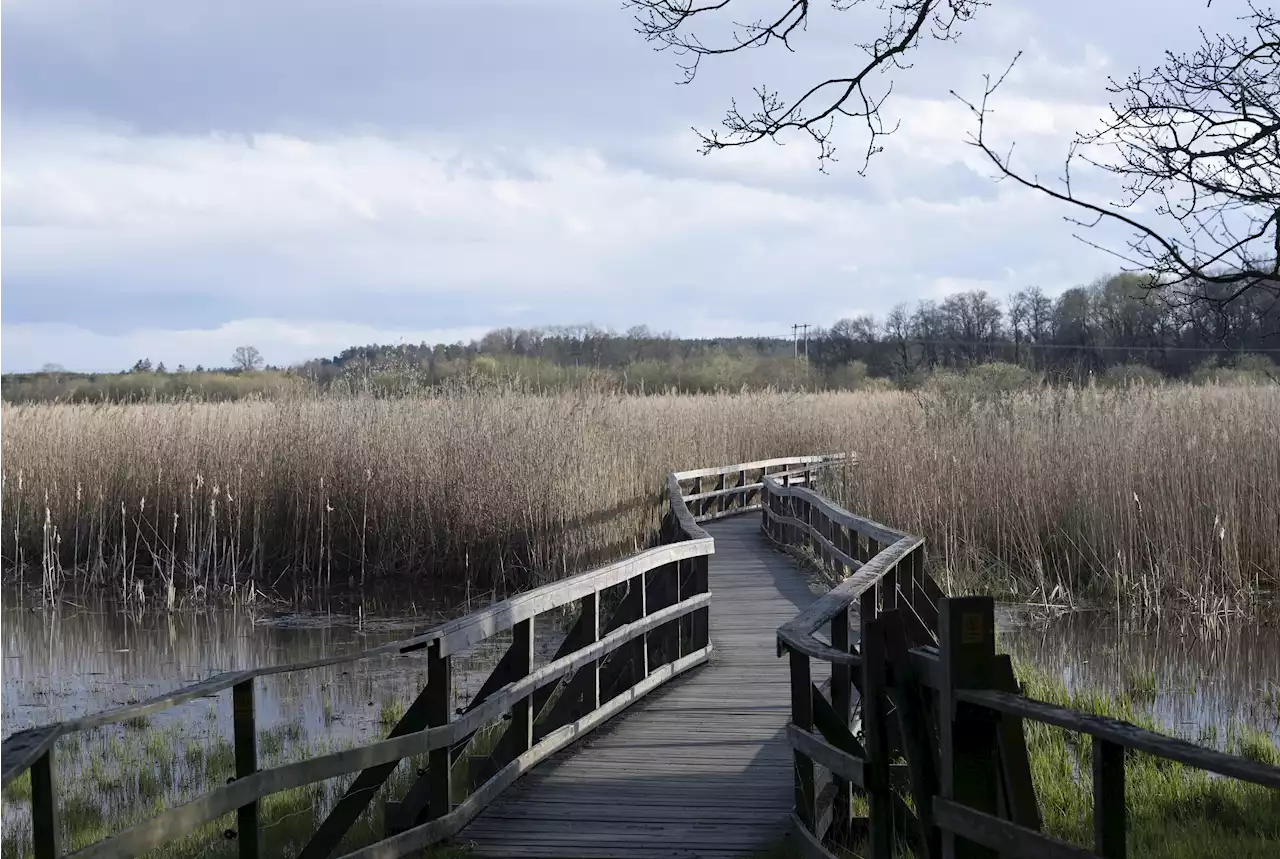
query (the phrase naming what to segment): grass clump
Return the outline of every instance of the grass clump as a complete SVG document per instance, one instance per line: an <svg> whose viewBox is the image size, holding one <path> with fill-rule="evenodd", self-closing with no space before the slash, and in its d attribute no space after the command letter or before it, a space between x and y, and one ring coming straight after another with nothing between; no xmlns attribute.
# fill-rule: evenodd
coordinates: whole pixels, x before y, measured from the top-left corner
<svg viewBox="0 0 1280 859"><path fill-rule="evenodd" d="M1140 752L1126 752L1126 800L1129 856L1135 859L1198 859L1202 857L1272 857L1280 846L1280 792L1215 775ZM1045 832L1079 845L1093 844L1091 738L1026 719L1024 725L1030 761ZM1126 696L1109 697L1093 690L1071 690L1055 678L1022 664L1016 669L1026 695L1036 699L1125 720L1151 730L1167 734L1133 698ZM1231 723L1227 751L1267 763L1280 762L1280 748L1267 732L1240 723ZM1206 733L1185 739L1205 741Z"/></svg>
<svg viewBox="0 0 1280 859"><path fill-rule="evenodd" d="M388 698L384 698L381 702L379 711L378 722L381 728L388 729L393 727L400 721L404 714L404 706L400 701Z"/></svg>

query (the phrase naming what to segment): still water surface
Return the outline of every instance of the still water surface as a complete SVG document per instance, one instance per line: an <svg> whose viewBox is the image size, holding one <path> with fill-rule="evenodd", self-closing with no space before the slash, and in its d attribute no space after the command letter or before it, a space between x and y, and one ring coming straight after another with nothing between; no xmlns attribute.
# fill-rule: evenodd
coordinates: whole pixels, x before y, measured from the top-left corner
<svg viewBox="0 0 1280 859"><path fill-rule="evenodd" d="M174 615L63 603L55 608L28 608L6 599L3 614L3 735L26 727L96 712L155 696L225 671L307 660L365 649L407 637L440 620L440 614L413 609L372 618L350 613L271 613L228 610ZM1278 731L1274 697L1280 693L1280 626L1257 621L1222 624L1214 630L1187 618L1143 626L1122 623L1101 612L1080 612L1046 620L1008 609L1000 611L1000 642L1004 650L1060 676L1070 686L1099 687L1114 694L1142 687L1158 721L1171 727L1225 725L1230 719L1243 719L1266 731ZM407 705L425 683L425 653L418 652L263 678L256 682L259 728L301 721L305 733L323 731L343 744L357 743L380 730L384 706ZM474 693L508 640L496 636L457 665L456 694L460 705ZM229 721L228 694L165 711L153 718L156 723L187 719L211 706ZM543 626L538 637L539 661L545 661L558 643L562 625Z"/></svg>

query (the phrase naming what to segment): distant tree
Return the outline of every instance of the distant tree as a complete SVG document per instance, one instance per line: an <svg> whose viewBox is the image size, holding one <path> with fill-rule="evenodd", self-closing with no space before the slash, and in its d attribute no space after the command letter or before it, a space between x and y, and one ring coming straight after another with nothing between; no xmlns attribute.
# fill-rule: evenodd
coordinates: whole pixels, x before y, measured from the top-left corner
<svg viewBox="0 0 1280 859"><path fill-rule="evenodd" d="M233 353L232 358L233 367L241 371L251 371L260 369L264 365L264 360L258 349L253 345L237 347Z"/></svg>
<svg viewBox="0 0 1280 859"><path fill-rule="evenodd" d="M54 374L66 373L66 369L63 365L56 363L50 362L44 364L41 369L41 373Z"/></svg>
<svg viewBox="0 0 1280 859"><path fill-rule="evenodd" d="M131 369L131 372L150 372L152 369L152 365L149 358L143 358L136 362Z"/></svg>
<svg viewBox="0 0 1280 859"><path fill-rule="evenodd" d="M197 364L195 368L195 372L200 373L204 373L205 369L202 364Z"/></svg>
<svg viewBox="0 0 1280 859"><path fill-rule="evenodd" d="M154 371L161 374L164 374L168 372L166 367L163 361L158 363Z"/></svg>
<svg viewBox="0 0 1280 859"><path fill-rule="evenodd" d="M185 365L180 363L177 367L176 370L177 373L186 373L187 371Z"/></svg>

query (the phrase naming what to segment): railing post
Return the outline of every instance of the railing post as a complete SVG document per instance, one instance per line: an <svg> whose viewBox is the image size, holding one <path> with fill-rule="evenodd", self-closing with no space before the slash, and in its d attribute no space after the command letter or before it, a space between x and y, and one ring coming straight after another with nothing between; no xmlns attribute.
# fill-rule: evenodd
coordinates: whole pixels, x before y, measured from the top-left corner
<svg viewBox="0 0 1280 859"><path fill-rule="evenodd" d="M821 531L826 542L822 548L824 563L828 570L834 573L836 569L835 556L833 549L835 545L835 534L836 526L833 520L825 513L820 513L822 525Z"/></svg>
<svg viewBox="0 0 1280 859"><path fill-rule="evenodd" d="M512 759L529 750L533 744L533 724L536 715L533 711L533 691L514 703L510 715L510 723L507 730L511 733L511 743L509 747ZM514 649L512 667L512 682L526 678L532 670L535 633L534 625L535 617L514 624L512 632L513 636L511 647Z"/></svg>
<svg viewBox="0 0 1280 859"><path fill-rule="evenodd" d="M833 663L831 669L830 699L833 708L838 715L844 728L849 729L852 713L852 666ZM832 778L836 787L833 815L833 829L838 833L845 833L849 827L851 811L851 786L847 780L836 776ZM830 639L832 647L845 653L850 653L850 613L847 606L832 618L830 628Z"/></svg>
<svg viewBox="0 0 1280 859"><path fill-rule="evenodd" d="M52 743L47 751L32 764L31 769L33 843L35 859L56 859L60 854L60 834L57 808L58 804L55 777L54 748Z"/></svg>
<svg viewBox="0 0 1280 859"><path fill-rule="evenodd" d="M429 644L427 660L428 727L441 727L449 723L452 692L452 656L442 654L442 641L438 639ZM439 748L429 751L428 762L429 797L427 811L427 819L432 821L452 811L451 782L452 754L451 744L445 743Z"/></svg>
<svg viewBox="0 0 1280 859"><path fill-rule="evenodd" d="M739 505L741 509L750 506L750 490L746 489L748 483L746 470L742 469L739 473L739 477L738 486L742 488L740 495L740 500Z"/></svg>
<svg viewBox="0 0 1280 859"><path fill-rule="evenodd" d="M676 561L664 565L646 573L647 581L645 587L645 610L648 615L680 602L682 562ZM650 633L647 646L649 671L673 661L679 656L681 623L678 617L663 624Z"/></svg>
<svg viewBox="0 0 1280 859"><path fill-rule="evenodd" d="M727 495L721 494L716 496L715 503L715 508L717 512L723 513L727 506ZM719 475L716 484L716 490L721 493L726 487L726 474L722 472Z"/></svg>
<svg viewBox="0 0 1280 859"><path fill-rule="evenodd" d="M1092 744L1093 809L1095 852L1106 859L1124 859L1126 852L1126 812L1124 747L1094 736Z"/></svg>
<svg viewBox="0 0 1280 859"><path fill-rule="evenodd" d="M802 518L806 527L800 538L801 542L805 549L815 554L817 554L814 550L816 541L809 529L813 528L813 506L808 499L802 499L804 513Z"/></svg>
<svg viewBox="0 0 1280 859"><path fill-rule="evenodd" d="M772 510L771 504L772 504L771 496L766 487L762 485L760 492L761 510L761 521L762 529L771 539L773 535L773 530L770 517ZM764 477L762 473L761 481L763 485Z"/></svg>
<svg viewBox="0 0 1280 859"><path fill-rule="evenodd" d="M889 776L892 757L888 737L886 718L886 647L882 622L878 618L862 623L862 712L868 764L866 791L868 796L870 849L871 856L880 859L892 856L893 834L893 799Z"/></svg>
<svg viewBox="0 0 1280 859"><path fill-rule="evenodd" d="M691 643L693 651L699 650L709 645L709 606L705 606L692 612L691 633ZM694 567L693 572L693 579L690 596L709 592L709 556L701 555L692 559Z"/></svg>
<svg viewBox="0 0 1280 859"><path fill-rule="evenodd" d="M599 592L597 591L582 598L581 611L584 619L585 643L589 645L599 641L600 631ZM600 660L596 659L579 670L588 672L587 688L584 692L585 703L590 711L598 709L600 705Z"/></svg>
<svg viewBox="0 0 1280 859"><path fill-rule="evenodd" d="M942 672L938 721L941 758L941 794L944 798L988 814L998 814L999 770L997 764L996 714L956 701L956 689L990 688L995 667L993 599L989 597L943 598L940 606L939 643ZM943 832L943 859L995 859L996 851L948 832Z"/></svg>
<svg viewBox="0 0 1280 859"><path fill-rule="evenodd" d="M639 639L640 674L640 680L648 677L650 669L649 648L651 632L643 632ZM637 578L640 594L640 606L639 615L642 620L649 615L649 589L646 579L647 573L640 573Z"/></svg>
<svg viewBox="0 0 1280 859"><path fill-rule="evenodd" d="M257 769L255 710L253 678L237 683L233 688L233 725L235 768L235 778L240 779L253 774ZM260 814L259 801L255 799L237 810L238 856L242 859L257 859L260 855Z"/></svg>
<svg viewBox="0 0 1280 859"><path fill-rule="evenodd" d="M860 629L865 629L866 625L878 615L877 586L872 586L861 594L859 605L859 611ZM861 560L865 562L876 556L880 550L879 542L868 537L867 544L867 557Z"/></svg>
<svg viewBox="0 0 1280 859"><path fill-rule="evenodd" d="M807 654L789 650L790 662L792 721L797 727L810 732L813 728L813 710L811 674L809 658ZM820 840L823 835L815 831L816 821L815 769L813 760L797 750L793 750L795 786L795 808L797 816L810 833Z"/></svg>
<svg viewBox="0 0 1280 859"><path fill-rule="evenodd" d="M898 605L897 589L899 579L898 568L904 561L900 558L895 566L886 571L877 584L877 589L880 593L881 611L890 611L896 609Z"/></svg>

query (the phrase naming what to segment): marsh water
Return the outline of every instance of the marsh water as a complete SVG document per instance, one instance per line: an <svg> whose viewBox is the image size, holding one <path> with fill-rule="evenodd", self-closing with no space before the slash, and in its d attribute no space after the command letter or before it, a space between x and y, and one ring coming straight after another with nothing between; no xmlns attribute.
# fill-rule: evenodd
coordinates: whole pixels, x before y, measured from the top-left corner
<svg viewBox="0 0 1280 859"><path fill-rule="evenodd" d="M11 594L3 606L3 733L140 701L224 671L343 654L403 638L439 620L442 613L408 606L399 612L280 612L230 609L170 614L69 600L55 606L31 605ZM1130 696L1161 725L1179 734L1212 743L1229 723L1241 721L1280 739L1280 626L1231 620L1212 626L1189 619L1137 626L1100 612L1080 612L1049 618L1006 606L998 615L1001 648L1058 676L1070 687L1092 687ZM384 735L426 682L425 652L384 657L260 679L255 690L262 756L273 763L295 760L321 750L345 749ZM165 769L155 798L169 804L200 792L188 776L199 770L201 783L221 783L229 765L230 693L222 693L137 721L94 731L59 755L63 781L121 768L124 760L171 756L187 763L187 772ZM497 636L456 664L456 705L461 706L478 688L507 642ZM19 842L27 823L21 809L7 802L3 828L7 847ZM561 624L545 624L537 641L538 662L548 659L563 633Z"/></svg>
<svg viewBox="0 0 1280 859"><path fill-rule="evenodd" d="M1157 622L1136 623L1099 611L1077 611L1049 619L1006 607L997 623L999 648L1061 679L1068 689L1093 689L1132 700L1135 711L1150 715L1163 730L1210 745L1222 746L1228 725L1243 724L1264 732L1280 744L1280 626L1270 617L1249 620L1226 618L1210 623L1188 616L1167 617Z"/></svg>
<svg viewBox="0 0 1280 859"><path fill-rule="evenodd" d="M224 671L306 661L361 651L405 638L440 621L447 613L408 605L399 612L291 612L228 609L166 613L76 599L52 606L26 603L17 594L7 594L3 607L3 736L28 727L111 709L155 697ZM60 738L55 754L64 813L69 805L88 815L89 826L64 821L64 841L94 840L149 816L157 808L183 803L234 776L231 694L226 691L147 716ZM426 684L426 650L404 655L385 655L303 671L269 676L254 681L260 766L273 766L382 739ZM510 633L496 635L453 661L453 705L461 707L473 697L511 640ZM5 857L30 851L29 806L20 792L6 791L2 834ZM534 662L548 662L564 635L564 619L552 617L537 631ZM335 800L349 779L336 779L308 800L321 812Z"/></svg>
<svg viewBox="0 0 1280 859"><path fill-rule="evenodd" d="M410 607L396 615L383 609L380 614L235 610L176 613L134 611L118 606L65 601L53 607L25 605L11 595L3 609L3 733L134 703L229 670L308 660L358 651L407 637L440 619L441 612ZM1001 648L1058 676L1070 687L1087 686L1142 698L1159 723L1180 731L1242 719L1280 737L1275 701L1280 692L1280 625L1230 619L1212 627L1188 617L1147 624L1124 623L1103 612L1074 612L1047 619L1009 606L999 612ZM299 740L320 733L338 745L355 744L384 730L389 715L410 703L425 683L425 657L421 654L376 658L258 680L257 715L261 730L288 723ZM474 693L506 643L500 635L468 654L456 668L456 698L463 704ZM228 694L180 706L152 717L155 726L201 718L230 725ZM539 660L545 660L558 642L562 624L538 630Z"/></svg>

